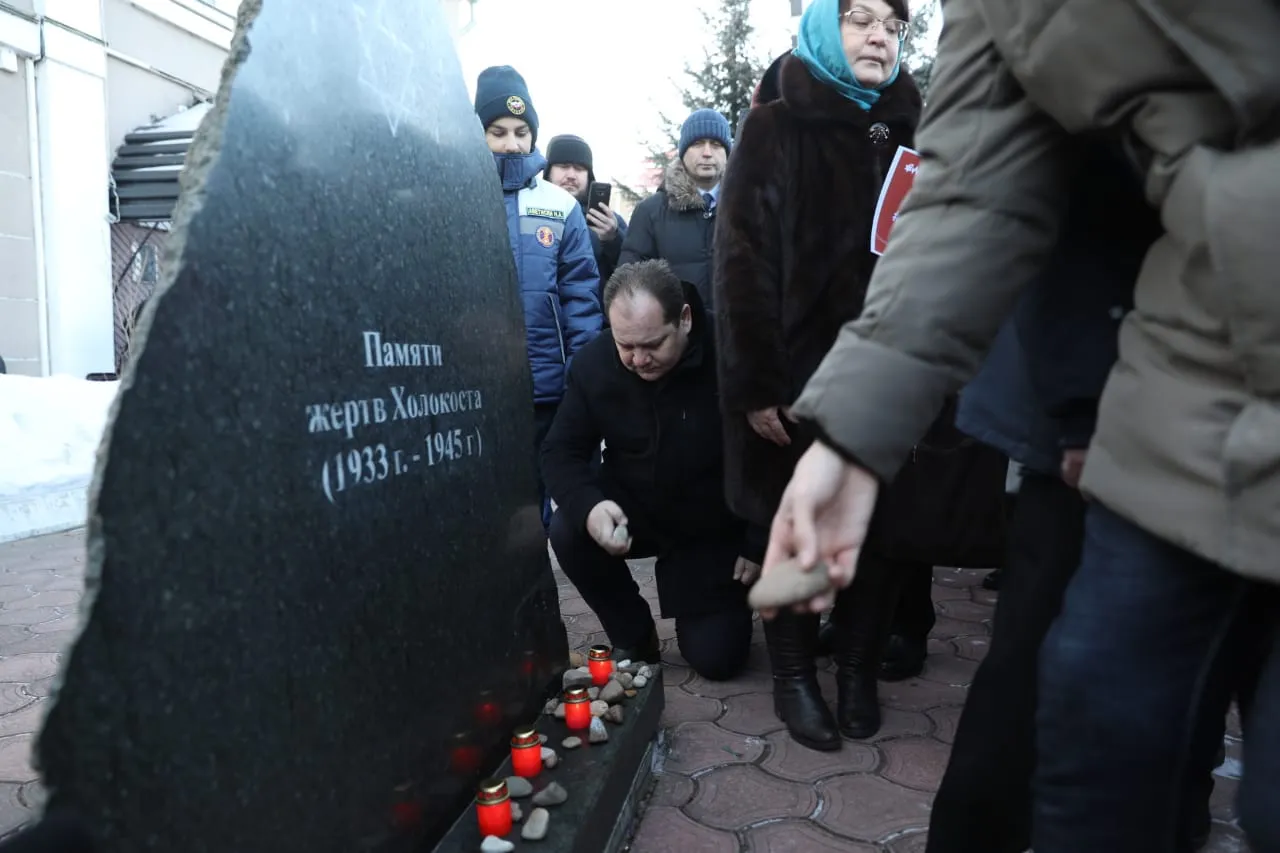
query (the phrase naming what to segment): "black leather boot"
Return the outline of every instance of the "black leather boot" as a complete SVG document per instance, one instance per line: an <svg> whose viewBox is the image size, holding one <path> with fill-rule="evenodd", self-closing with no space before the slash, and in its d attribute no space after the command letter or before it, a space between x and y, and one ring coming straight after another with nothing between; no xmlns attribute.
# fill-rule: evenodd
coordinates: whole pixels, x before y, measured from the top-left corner
<svg viewBox="0 0 1280 853"><path fill-rule="evenodd" d="M826 621L822 623L819 629L818 638L817 656L822 657L830 657L834 645L835 627L829 616Z"/></svg>
<svg viewBox="0 0 1280 853"><path fill-rule="evenodd" d="M773 674L775 712L786 725L790 735L797 743L816 750L831 751L841 749L841 738L831 711L824 700L816 676L815 657L819 616L796 614L788 611L779 613L774 619L764 623Z"/></svg>
<svg viewBox="0 0 1280 853"><path fill-rule="evenodd" d="M903 681L922 674L927 656L927 639L910 638L901 634L891 634L885 644L879 669L879 679L888 682Z"/></svg>
<svg viewBox="0 0 1280 853"><path fill-rule="evenodd" d="M840 734L851 739L864 739L873 736L880 729L881 719L877 686L881 655L887 639L904 574L898 565L863 551L853 584L838 594L831 621L837 626L832 657L838 668L836 679L838 692L836 718Z"/></svg>
<svg viewBox="0 0 1280 853"><path fill-rule="evenodd" d="M837 707L837 723L841 735L854 740L870 738L878 732L882 721L878 702L877 677L859 669L846 672L842 670L837 673L838 702Z"/></svg>

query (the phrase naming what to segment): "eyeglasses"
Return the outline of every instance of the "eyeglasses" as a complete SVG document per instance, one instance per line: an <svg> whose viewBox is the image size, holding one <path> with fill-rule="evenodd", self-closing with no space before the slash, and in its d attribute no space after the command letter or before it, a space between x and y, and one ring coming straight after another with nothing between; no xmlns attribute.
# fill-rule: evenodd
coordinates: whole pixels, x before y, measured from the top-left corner
<svg viewBox="0 0 1280 853"><path fill-rule="evenodd" d="M909 23L896 19L880 19L864 9L853 9L840 16L841 22L860 33L868 33L874 30L876 25L882 25L887 36L895 38L900 42L904 41L909 32Z"/></svg>

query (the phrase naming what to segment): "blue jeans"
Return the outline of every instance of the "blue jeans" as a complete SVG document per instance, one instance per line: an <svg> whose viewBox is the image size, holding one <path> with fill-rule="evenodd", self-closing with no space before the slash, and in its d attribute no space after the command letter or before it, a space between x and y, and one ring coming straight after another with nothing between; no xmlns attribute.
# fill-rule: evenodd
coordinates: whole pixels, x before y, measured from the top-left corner
<svg viewBox="0 0 1280 853"><path fill-rule="evenodd" d="M1240 792L1241 820L1256 853L1280 853L1280 787L1280 748L1275 721L1280 719L1280 651L1277 647L1278 587L1237 576L1151 535L1097 503L1089 507L1082 562L1066 593L1063 610L1041 647L1033 847L1036 853L1168 853L1177 852L1182 820L1193 806L1188 781L1218 744L1205 742L1206 718L1224 715L1234 695L1240 697L1245 712L1244 775Z"/></svg>

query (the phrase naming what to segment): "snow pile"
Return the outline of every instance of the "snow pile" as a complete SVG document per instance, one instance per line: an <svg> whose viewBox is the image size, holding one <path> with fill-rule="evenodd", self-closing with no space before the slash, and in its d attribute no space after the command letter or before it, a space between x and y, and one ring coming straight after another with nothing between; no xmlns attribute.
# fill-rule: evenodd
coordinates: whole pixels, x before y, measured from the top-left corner
<svg viewBox="0 0 1280 853"><path fill-rule="evenodd" d="M0 374L0 541L83 524L88 487L94 472L95 458L118 387L118 382L92 382L65 376L38 378Z"/></svg>

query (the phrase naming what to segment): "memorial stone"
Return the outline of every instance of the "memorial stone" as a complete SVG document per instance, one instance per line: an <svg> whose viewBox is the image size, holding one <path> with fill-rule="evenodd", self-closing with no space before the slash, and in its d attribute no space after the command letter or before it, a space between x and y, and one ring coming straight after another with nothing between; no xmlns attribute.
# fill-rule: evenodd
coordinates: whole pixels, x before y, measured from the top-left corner
<svg viewBox="0 0 1280 853"><path fill-rule="evenodd" d="M143 343L124 377L91 496L87 587L80 634L66 659L61 687L37 748L51 816L77 815L101 852L274 853L427 850L468 806L477 778L498 765L513 725L537 717L568 654L538 511L532 456L532 395L521 311L495 167L484 145L438 3L376 0L246 0L217 98L188 155L163 284L142 319Z"/></svg>

